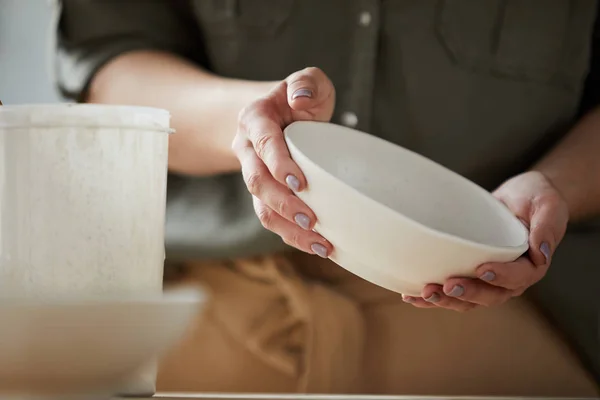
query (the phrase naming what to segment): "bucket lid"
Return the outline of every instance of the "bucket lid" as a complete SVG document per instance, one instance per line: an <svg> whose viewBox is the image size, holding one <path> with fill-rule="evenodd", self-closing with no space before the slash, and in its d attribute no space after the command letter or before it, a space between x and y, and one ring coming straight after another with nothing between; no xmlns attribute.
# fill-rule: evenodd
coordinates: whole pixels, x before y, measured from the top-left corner
<svg viewBox="0 0 600 400"><path fill-rule="evenodd" d="M163 109L147 107L98 104L80 104L67 103L59 104L4 105L0 107L0 128L20 129L27 128L52 128L67 127L100 128L133 129L171 133L175 132L170 127L170 113Z"/></svg>

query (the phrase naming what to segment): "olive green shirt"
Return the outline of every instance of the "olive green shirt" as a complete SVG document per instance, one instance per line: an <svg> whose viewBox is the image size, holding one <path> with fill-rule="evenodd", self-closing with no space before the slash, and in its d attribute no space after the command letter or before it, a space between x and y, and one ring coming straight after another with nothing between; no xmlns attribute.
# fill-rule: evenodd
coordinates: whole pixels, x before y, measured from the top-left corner
<svg viewBox="0 0 600 400"><path fill-rule="evenodd" d="M176 53L221 76L253 80L277 80L307 66L318 66L328 74L337 89L337 103L333 122L363 130L420 153L452 169L490 190L535 162L566 133L575 120L589 66L596 5L592 0L163 0L64 0L57 40L56 74L61 92L75 99L82 97L94 72L109 60L126 51L156 49ZM170 177L167 216L167 251L170 258L241 256L283 249L281 240L261 227L239 173L208 178ZM557 253L551 271L533 291L543 308L567 331L588 366L600 377L598 322L600 227L593 224L570 231Z"/></svg>

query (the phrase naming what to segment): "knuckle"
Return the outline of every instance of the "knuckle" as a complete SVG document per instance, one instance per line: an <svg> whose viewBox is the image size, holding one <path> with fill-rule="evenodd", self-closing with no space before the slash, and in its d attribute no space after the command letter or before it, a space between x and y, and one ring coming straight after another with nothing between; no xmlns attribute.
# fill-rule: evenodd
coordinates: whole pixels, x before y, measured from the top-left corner
<svg viewBox="0 0 600 400"><path fill-rule="evenodd" d="M239 111L237 119L239 128L242 130L246 130L246 122L251 109L252 105L250 105L243 108Z"/></svg>
<svg viewBox="0 0 600 400"><path fill-rule="evenodd" d="M301 247L300 244L302 239L301 237L301 233L296 231L290 235L289 235L288 239L291 244L291 246L299 248Z"/></svg>
<svg viewBox="0 0 600 400"><path fill-rule="evenodd" d="M551 191L550 192L546 192L538 196L535 200L535 204L539 207L544 207L552 209L558 209L562 203L562 198L557 192Z"/></svg>
<svg viewBox="0 0 600 400"><path fill-rule="evenodd" d="M254 119L261 116L269 116L272 108L268 99L266 98L262 98L257 100L242 108L238 113L237 120L238 126L242 132L246 132L249 126L249 122Z"/></svg>
<svg viewBox="0 0 600 400"><path fill-rule="evenodd" d="M245 180L248 191L253 195L258 196L261 194L262 184L262 178L259 172L252 172L246 176Z"/></svg>
<svg viewBox="0 0 600 400"><path fill-rule="evenodd" d="M281 215L285 216L286 215L291 215L290 211L292 207L292 198L291 196L287 196L282 199L276 202L276 206L275 208L277 212Z"/></svg>
<svg viewBox="0 0 600 400"><path fill-rule="evenodd" d="M273 226L273 221L275 216L274 212L270 209L266 207L260 207L257 211L257 215L263 227L270 230Z"/></svg>
<svg viewBox="0 0 600 400"><path fill-rule="evenodd" d="M247 119L253 114L255 109L258 102L259 101L254 101L240 110L238 114L238 122L241 126L245 126L246 124Z"/></svg>
<svg viewBox="0 0 600 400"><path fill-rule="evenodd" d="M231 144L231 149L237 154L239 154L243 147L244 139L241 135L239 129L238 131L234 137Z"/></svg>
<svg viewBox="0 0 600 400"><path fill-rule="evenodd" d="M258 116L263 117L269 117L271 120L273 116L273 104L272 106L273 101L270 97L267 97L256 100L253 104L252 102L251 108L248 111L247 118Z"/></svg>
<svg viewBox="0 0 600 400"><path fill-rule="evenodd" d="M273 136L264 134L261 134L257 139L255 143L255 150L258 156L262 159L266 156L273 141Z"/></svg>

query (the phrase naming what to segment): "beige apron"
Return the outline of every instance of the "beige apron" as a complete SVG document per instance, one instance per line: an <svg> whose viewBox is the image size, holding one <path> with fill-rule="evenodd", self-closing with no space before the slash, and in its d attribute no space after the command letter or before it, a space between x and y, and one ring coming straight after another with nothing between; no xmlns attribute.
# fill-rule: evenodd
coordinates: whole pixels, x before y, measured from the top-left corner
<svg viewBox="0 0 600 400"><path fill-rule="evenodd" d="M213 300L207 313L200 316L186 340L168 354L162 362L158 385L159 391L350 393L436 395L487 395L588 396L598 395L597 387L565 343L525 299L516 299L501 307L460 313L438 309L422 310L403 303L399 295L381 289L348 273L333 263L311 256L296 253L279 256L223 262L188 263L181 266L177 273L167 278L167 285L200 284L210 291Z"/></svg>

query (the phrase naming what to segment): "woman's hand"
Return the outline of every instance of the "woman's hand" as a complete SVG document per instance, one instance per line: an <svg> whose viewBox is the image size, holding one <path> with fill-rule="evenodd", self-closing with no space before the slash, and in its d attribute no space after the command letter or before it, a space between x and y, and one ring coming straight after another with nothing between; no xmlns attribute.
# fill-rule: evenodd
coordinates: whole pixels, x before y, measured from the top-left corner
<svg viewBox="0 0 600 400"><path fill-rule="evenodd" d="M265 97L256 101L240 112L237 133L232 145L234 151L241 164L243 176L249 191L253 196L255 211L264 227L281 236L285 243L306 252L326 258L332 252L332 246L327 240L312 230L316 221L316 215L293 192L299 192L306 188L306 180L299 168L291 158L283 136L283 129L292 122L302 120L327 121L331 119L335 104L335 91L333 85L326 75L318 68L307 68L291 75L279 84Z"/></svg>
<svg viewBox="0 0 600 400"><path fill-rule="evenodd" d="M569 218L568 207L562 196L548 180L540 172L528 172L510 179L497 189L493 194L509 208L516 216L522 220L529 230L529 250L527 254L510 263L490 263L482 265L475 271L478 279L458 278L448 279L443 286L432 284L428 285L423 289L421 298L403 296L405 301L421 308L441 307L458 311L466 311L479 305L488 306L501 304L513 297L521 295L525 290L543 278L549 267L554 251L564 236Z"/></svg>

